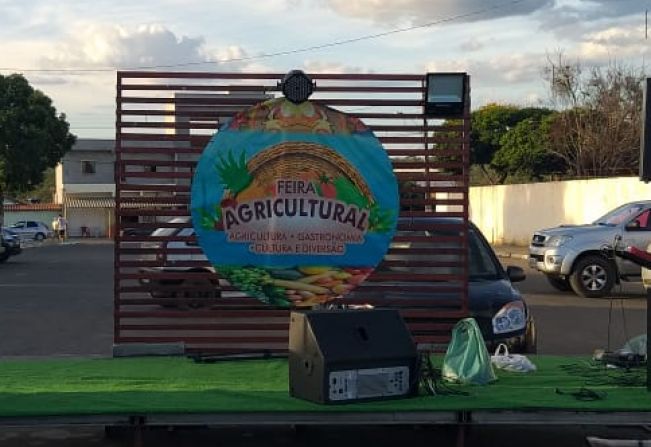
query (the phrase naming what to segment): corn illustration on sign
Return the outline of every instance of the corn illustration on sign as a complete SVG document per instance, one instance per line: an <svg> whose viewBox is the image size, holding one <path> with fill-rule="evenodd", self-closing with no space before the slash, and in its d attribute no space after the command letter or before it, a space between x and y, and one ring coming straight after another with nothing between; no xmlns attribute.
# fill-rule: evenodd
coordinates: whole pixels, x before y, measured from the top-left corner
<svg viewBox="0 0 651 447"><path fill-rule="evenodd" d="M283 307L315 306L339 298L359 285L382 259L388 248L397 224L399 201L397 184L389 158L377 138L359 119L309 101L296 105L282 97L261 103L238 114L215 134L203 152L193 179L191 201L192 219L200 245L218 273L236 287L268 304Z"/></svg>

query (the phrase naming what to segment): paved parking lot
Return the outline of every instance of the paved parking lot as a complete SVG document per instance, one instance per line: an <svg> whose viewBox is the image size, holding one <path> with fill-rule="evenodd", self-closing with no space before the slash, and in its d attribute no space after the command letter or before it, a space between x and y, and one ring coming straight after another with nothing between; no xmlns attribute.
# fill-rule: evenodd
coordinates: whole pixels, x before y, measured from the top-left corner
<svg viewBox="0 0 651 447"><path fill-rule="evenodd" d="M621 347L629 338L646 332L646 294L640 282L623 283L615 288L609 298L589 299L579 297L569 292L560 292L551 287L543 275L529 268L526 261L518 258L501 258L502 265L517 265L523 268L527 274L527 280L514 284L523 294L535 317L539 336L539 352L549 354L569 355L582 354L591 354L596 348L608 348L615 349Z"/></svg>
<svg viewBox="0 0 651 447"><path fill-rule="evenodd" d="M49 244L25 249L23 253L0 265L0 356L64 356L111 355L112 337L112 275L113 247L111 243L83 243Z"/></svg>
<svg viewBox="0 0 651 447"><path fill-rule="evenodd" d="M113 246L109 241L84 240L62 244L48 244L26 249L24 253L0 265L0 356L111 355L112 350ZM532 309L537 322L539 337L539 352L549 354L591 354L594 349L607 347L609 340L612 349L618 347L627 339L646 330L646 305L644 291L639 283L629 283L614 292L615 299L583 299L568 293L558 292L549 286L543 276L529 269L525 261L516 257L501 259L504 265L521 265L528 274L526 281L515 285L521 290Z"/></svg>

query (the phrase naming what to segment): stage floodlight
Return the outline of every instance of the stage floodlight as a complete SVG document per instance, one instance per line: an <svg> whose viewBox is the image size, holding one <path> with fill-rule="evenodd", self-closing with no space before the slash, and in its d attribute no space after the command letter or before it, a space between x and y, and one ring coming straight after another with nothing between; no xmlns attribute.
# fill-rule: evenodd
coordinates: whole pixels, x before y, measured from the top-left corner
<svg viewBox="0 0 651 447"><path fill-rule="evenodd" d="M463 116L464 111L468 85L468 77L466 73L428 73L426 79L425 116L435 118L459 118Z"/></svg>

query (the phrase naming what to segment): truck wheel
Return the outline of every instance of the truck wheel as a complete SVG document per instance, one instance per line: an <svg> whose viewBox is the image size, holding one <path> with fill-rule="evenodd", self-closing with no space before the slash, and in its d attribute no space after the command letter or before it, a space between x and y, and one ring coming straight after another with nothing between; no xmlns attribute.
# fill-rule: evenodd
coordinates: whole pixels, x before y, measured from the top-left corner
<svg viewBox="0 0 651 447"><path fill-rule="evenodd" d="M578 295L582 297L593 298L600 298L605 296L609 293L613 286L615 281L615 270L610 262L606 259L597 255L588 255L579 259L575 265L569 281L573 291Z"/></svg>
<svg viewBox="0 0 651 447"><path fill-rule="evenodd" d="M551 286L560 291L566 292L572 290L568 279L556 276L546 275L547 280Z"/></svg>

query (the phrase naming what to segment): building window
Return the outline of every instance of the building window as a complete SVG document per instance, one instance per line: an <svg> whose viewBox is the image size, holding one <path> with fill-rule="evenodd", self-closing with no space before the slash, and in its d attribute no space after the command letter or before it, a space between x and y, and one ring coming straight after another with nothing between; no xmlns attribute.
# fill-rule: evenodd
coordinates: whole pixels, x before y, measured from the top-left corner
<svg viewBox="0 0 651 447"><path fill-rule="evenodd" d="M96 162L94 161L81 161L82 174L87 174L85 175L91 174L95 174L96 172Z"/></svg>
<svg viewBox="0 0 651 447"><path fill-rule="evenodd" d="M150 165L147 167L147 171L153 173L157 172L157 165Z"/></svg>

